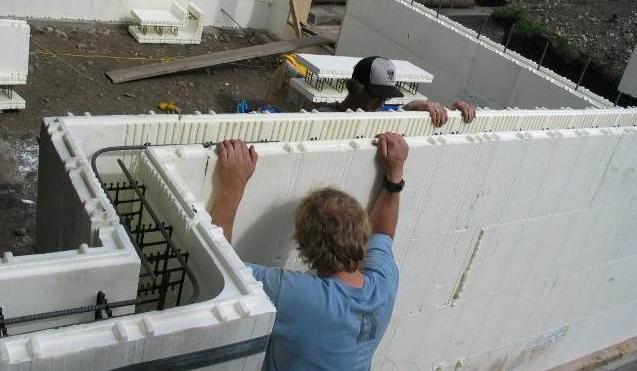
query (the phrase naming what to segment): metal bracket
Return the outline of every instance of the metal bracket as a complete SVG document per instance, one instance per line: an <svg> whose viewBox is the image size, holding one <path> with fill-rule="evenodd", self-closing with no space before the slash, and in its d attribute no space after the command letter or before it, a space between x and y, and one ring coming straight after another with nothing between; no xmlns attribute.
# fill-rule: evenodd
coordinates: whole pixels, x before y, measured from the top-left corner
<svg viewBox="0 0 637 371"><path fill-rule="evenodd" d="M108 304L108 301L104 292L100 290L97 294L96 305L99 308L95 312L95 320L99 320L106 319L114 317L113 316L112 310ZM103 313L107 314L105 317Z"/></svg>
<svg viewBox="0 0 637 371"><path fill-rule="evenodd" d="M8 335L8 334L5 322L4 321L5 319L3 313L3 309L0 305L0 338L9 336Z"/></svg>

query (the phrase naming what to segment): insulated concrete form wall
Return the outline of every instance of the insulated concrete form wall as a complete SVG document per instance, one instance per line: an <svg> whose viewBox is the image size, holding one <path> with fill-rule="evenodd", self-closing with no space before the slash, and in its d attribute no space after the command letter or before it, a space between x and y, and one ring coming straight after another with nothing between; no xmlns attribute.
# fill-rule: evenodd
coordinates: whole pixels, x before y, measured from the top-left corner
<svg viewBox="0 0 637 371"><path fill-rule="evenodd" d="M393 250L402 277L392 321L374 360L374 370L547 369L637 335L637 287L633 284L637 278L637 178L637 130L629 128L535 131L406 138L411 147L405 175L407 186L402 195L398 228ZM247 261L306 271L297 257L292 240L293 211L300 198L314 188L332 185L339 187L369 206L376 180L375 148L369 139L342 141L256 144L260 160L239 209L233 234L237 253ZM152 147L152 156L179 182L179 198L207 203L213 191L212 179L216 160L215 151L198 146Z"/></svg>
<svg viewBox="0 0 637 371"><path fill-rule="evenodd" d="M3 52L0 56L0 86L5 85L13 85L26 84L28 72L29 48L30 28L25 21L4 19L0 19L0 48Z"/></svg>
<svg viewBox="0 0 637 371"><path fill-rule="evenodd" d="M436 76L433 84L421 86L421 92L431 99L449 103L457 99L464 99L476 105L495 109L510 107L532 108L537 107L559 108L608 107L613 106L610 102L581 87L575 90L576 84L545 68L537 69L537 64L510 50L504 52L503 46L482 36L478 40L477 33L441 15L437 17L435 12L415 2L396 0L349 0L337 48L337 55L357 56L382 55L391 58L408 60Z"/></svg>
<svg viewBox="0 0 637 371"><path fill-rule="evenodd" d="M286 29L289 12L289 2L282 0L51 0L44 2L36 0L3 0L0 9L0 16L78 20L121 22L130 22L130 11L134 8L148 8L169 9L173 1L180 3L185 9L191 1L204 12L205 26L228 27L234 28L238 26L226 15L220 10L223 9L243 27L266 29L282 37L291 36Z"/></svg>
<svg viewBox="0 0 637 371"><path fill-rule="evenodd" d="M147 195L160 216L176 227L175 240L191 254L191 266L200 283L201 292L196 303L164 310L113 318L109 320L18 335L19 328L8 326L10 337L0 339L0 370L105 370L218 347L267 336L271 331L275 309L261 288L223 237L222 233L203 211L203 205L179 202L175 197L173 181L157 170L157 165L150 157L140 154L134 156L123 154L124 159L141 182L148 186ZM73 129L57 119L46 119L42 132L43 149L40 154L41 185L51 181L55 190L41 186L39 190L42 202L38 213L50 213L51 220L58 218L83 221L72 228L64 223L60 230L40 226L38 232L48 233L55 243L70 243L75 240L91 240L96 232L94 248L83 246L78 250L23 257L5 256L6 263L0 264L0 281L6 290L13 290L4 283L14 284L20 289L7 296L6 308L16 309L6 314L7 318L47 310L46 305L54 305L53 309L64 309L75 306L75 297L83 294L83 286L97 286L90 295L92 301L100 288L117 289L117 284L124 285L132 297L108 296L109 302L136 298L139 259L133 254L134 268L121 275L124 264L112 247L122 243L130 253L131 244L124 232L113 209L89 167L83 146L83 135L73 135ZM264 356L263 352L209 367L215 370L259 370ZM106 156L97 163L105 178L116 180L114 159ZM46 296L47 289L60 296L57 302ZM188 299L193 288L186 286L183 296ZM74 247L56 245L53 250L69 250ZM78 229L78 234L67 239L64 235ZM39 279L41 287L33 289L30 285ZM61 195L73 194L70 201ZM57 214L60 205L66 214ZM24 277L24 282L14 283L19 277ZM64 294L64 289L79 291ZM114 237L109 237L110 231L118 232ZM34 272L37 277L25 277ZM4 306L5 294L0 301Z"/></svg>
<svg viewBox="0 0 637 371"><path fill-rule="evenodd" d="M618 90L633 97L637 97L637 47L633 52L633 53L625 71L619 86Z"/></svg>
<svg viewBox="0 0 637 371"><path fill-rule="evenodd" d="M108 146L149 143L158 144L188 144L232 138L290 141L325 139L371 138L378 132L390 130L412 135L427 135L462 131L479 133L485 131L602 126L609 137L615 137L618 130L609 127L635 125L635 110L618 110L509 111L480 111L480 120L469 126L461 124L458 114L452 114L452 122L442 129L433 129L427 114L414 112L374 113L354 112L331 114L305 113L273 115L264 114L228 115L156 115L58 118L45 120L42 136L40 184L51 184L56 193L41 187L38 214L51 213L53 219L66 216L57 214L60 201L69 215L78 215L79 227L65 231L64 226L50 231L39 223L38 232L49 233L54 251L73 249L72 243L95 239L93 246L100 246L101 231L113 225L114 212L87 164L95 150ZM166 164L155 148L142 155L125 159L142 181L160 190L152 198L153 205L183 231L181 244L190 245L200 263L196 268L200 275L205 268L218 269L225 285L220 293L217 273L209 273L216 282L204 289L203 302L167 310L117 318L97 323L9 337L0 341L0 368L11 370L27 367L35 370L72 369L105 369L194 351L267 335L272 327L274 309L257 283L224 238L221 231L212 224L201 199L182 191L193 184L184 183L183 169ZM263 353L231 363L231 369L257 370L263 357ZM426 146L439 148L428 141L454 143L464 137L456 135L419 139ZM333 145L316 142L304 144L318 155L331 155ZM595 171L581 161L573 170L574 179L584 179ZM369 164L372 148L364 141L359 141L360 162ZM180 149L171 156L187 158L203 148L196 145L195 150ZM495 145L497 136L472 135L475 144L485 141ZM483 198L485 204L500 200L496 189ZM432 286L439 288L438 297L450 283L451 277ZM379 353L379 362L390 358L384 357L392 343L385 343ZM99 164L108 176L113 176L113 163ZM587 139L597 130L572 132ZM266 144L273 154L280 153L280 144ZM531 136L559 137L555 130ZM589 190L578 190L574 203L588 194ZM455 164L468 163L457 154L451 157ZM345 141L337 146L345 152L352 151ZM430 189L451 189L451 182ZM388 335L398 331L399 321L393 324ZM60 200L59 194L71 194L70 201ZM505 356L513 353L509 348L499 348ZM80 232L73 237L64 237L71 230ZM405 318L418 312L398 312ZM610 167L608 175L623 170ZM508 161L509 153L503 152L502 161ZM363 183L358 194L364 193L367 186ZM493 163L488 171L499 172ZM46 248L38 237L38 248ZM311 182L313 175L308 172L307 182ZM593 154L587 158L593 162L597 157ZM454 153L451 146L440 146ZM440 155L436 163L448 157ZM410 308L405 304L399 304L399 308ZM451 167L446 173L455 174Z"/></svg>
<svg viewBox="0 0 637 371"><path fill-rule="evenodd" d="M475 133L505 131L608 127L637 125L637 109L620 109L548 110L478 110L476 119L469 125L462 123L460 114L456 111L449 112L449 122L441 128L434 128L428 114L423 112L362 112L324 113L309 112L276 114L213 114L178 115L160 114L109 116L76 116L54 118L73 132L72 140L80 143L84 154L88 159L98 149L110 146L152 144L190 144L220 141L226 139L242 139L246 141L294 141L372 138L380 132L393 131L410 136L423 136L456 133ZM57 153L63 153L65 149L59 149ZM47 124L47 130L54 130Z"/></svg>
<svg viewBox="0 0 637 371"><path fill-rule="evenodd" d="M9 319L15 317L87 306L95 305L98 291L103 291L110 302L116 302L136 299L140 261L123 228L119 224L101 229L99 236L100 248L90 248L84 245L75 250L55 253L14 257L8 252L0 262L0 306L3 310L3 315ZM94 320L94 312L80 314L7 326L12 335ZM134 313L134 306L113 309L113 314L118 315Z"/></svg>

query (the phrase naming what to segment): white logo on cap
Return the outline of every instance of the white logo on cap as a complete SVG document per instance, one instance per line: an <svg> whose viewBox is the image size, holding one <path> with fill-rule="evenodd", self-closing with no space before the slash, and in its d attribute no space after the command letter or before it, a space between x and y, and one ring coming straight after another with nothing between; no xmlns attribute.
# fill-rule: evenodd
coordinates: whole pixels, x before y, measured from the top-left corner
<svg viewBox="0 0 637 371"><path fill-rule="evenodd" d="M390 69L388 69L387 72L387 76L388 82L393 82L395 77L395 71Z"/></svg>

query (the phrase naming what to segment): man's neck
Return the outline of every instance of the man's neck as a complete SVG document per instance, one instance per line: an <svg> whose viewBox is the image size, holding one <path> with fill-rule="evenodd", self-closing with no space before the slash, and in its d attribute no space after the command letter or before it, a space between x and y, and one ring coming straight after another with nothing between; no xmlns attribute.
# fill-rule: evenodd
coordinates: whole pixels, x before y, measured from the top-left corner
<svg viewBox="0 0 637 371"><path fill-rule="evenodd" d="M335 273L332 277L334 277L344 282L348 286L356 288L362 288L364 284L364 275L360 271L356 271L352 273L348 272L339 272Z"/></svg>

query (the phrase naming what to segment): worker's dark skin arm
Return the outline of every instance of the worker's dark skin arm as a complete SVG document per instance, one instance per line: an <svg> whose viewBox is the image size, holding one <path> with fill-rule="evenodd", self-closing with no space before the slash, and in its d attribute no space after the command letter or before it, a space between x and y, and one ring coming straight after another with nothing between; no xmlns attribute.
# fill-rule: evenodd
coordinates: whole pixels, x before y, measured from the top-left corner
<svg viewBox="0 0 637 371"><path fill-rule="evenodd" d="M224 235L230 243L232 239L232 232L236 213L244 193L246 187L256 167L258 156L253 145L249 147L243 142L239 140L222 141L217 146L218 159L214 175L214 187L215 193L209 205L209 211L213 219L213 223L223 228Z"/></svg>
<svg viewBox="0 0 637 371"><path fill-rule="evenodd" d="M440 127L448 121L447 109L439 103L431 101L415 100L402 107L405 111L424 111L430 114L432 124L437 127ZM475 119L476 111L474 107L463 101L457 101L448 107L451 110L456 110L460 111L464 122L469 123Z"/></svg>
<svg viewBox="0 0 637 371"><path fill-rule="evenodd" d="M409 148L406 142L402 136L398 134L388 133L378 135L378 158L385 176L393 183L399 183L403 178L403 174L404 164L408 156ZM370 220L372 227L372 232L376 233L389 235L393 239L395 235L399 209L400 194L390 192L383 188L374 203L370 212Z"/></svg>

